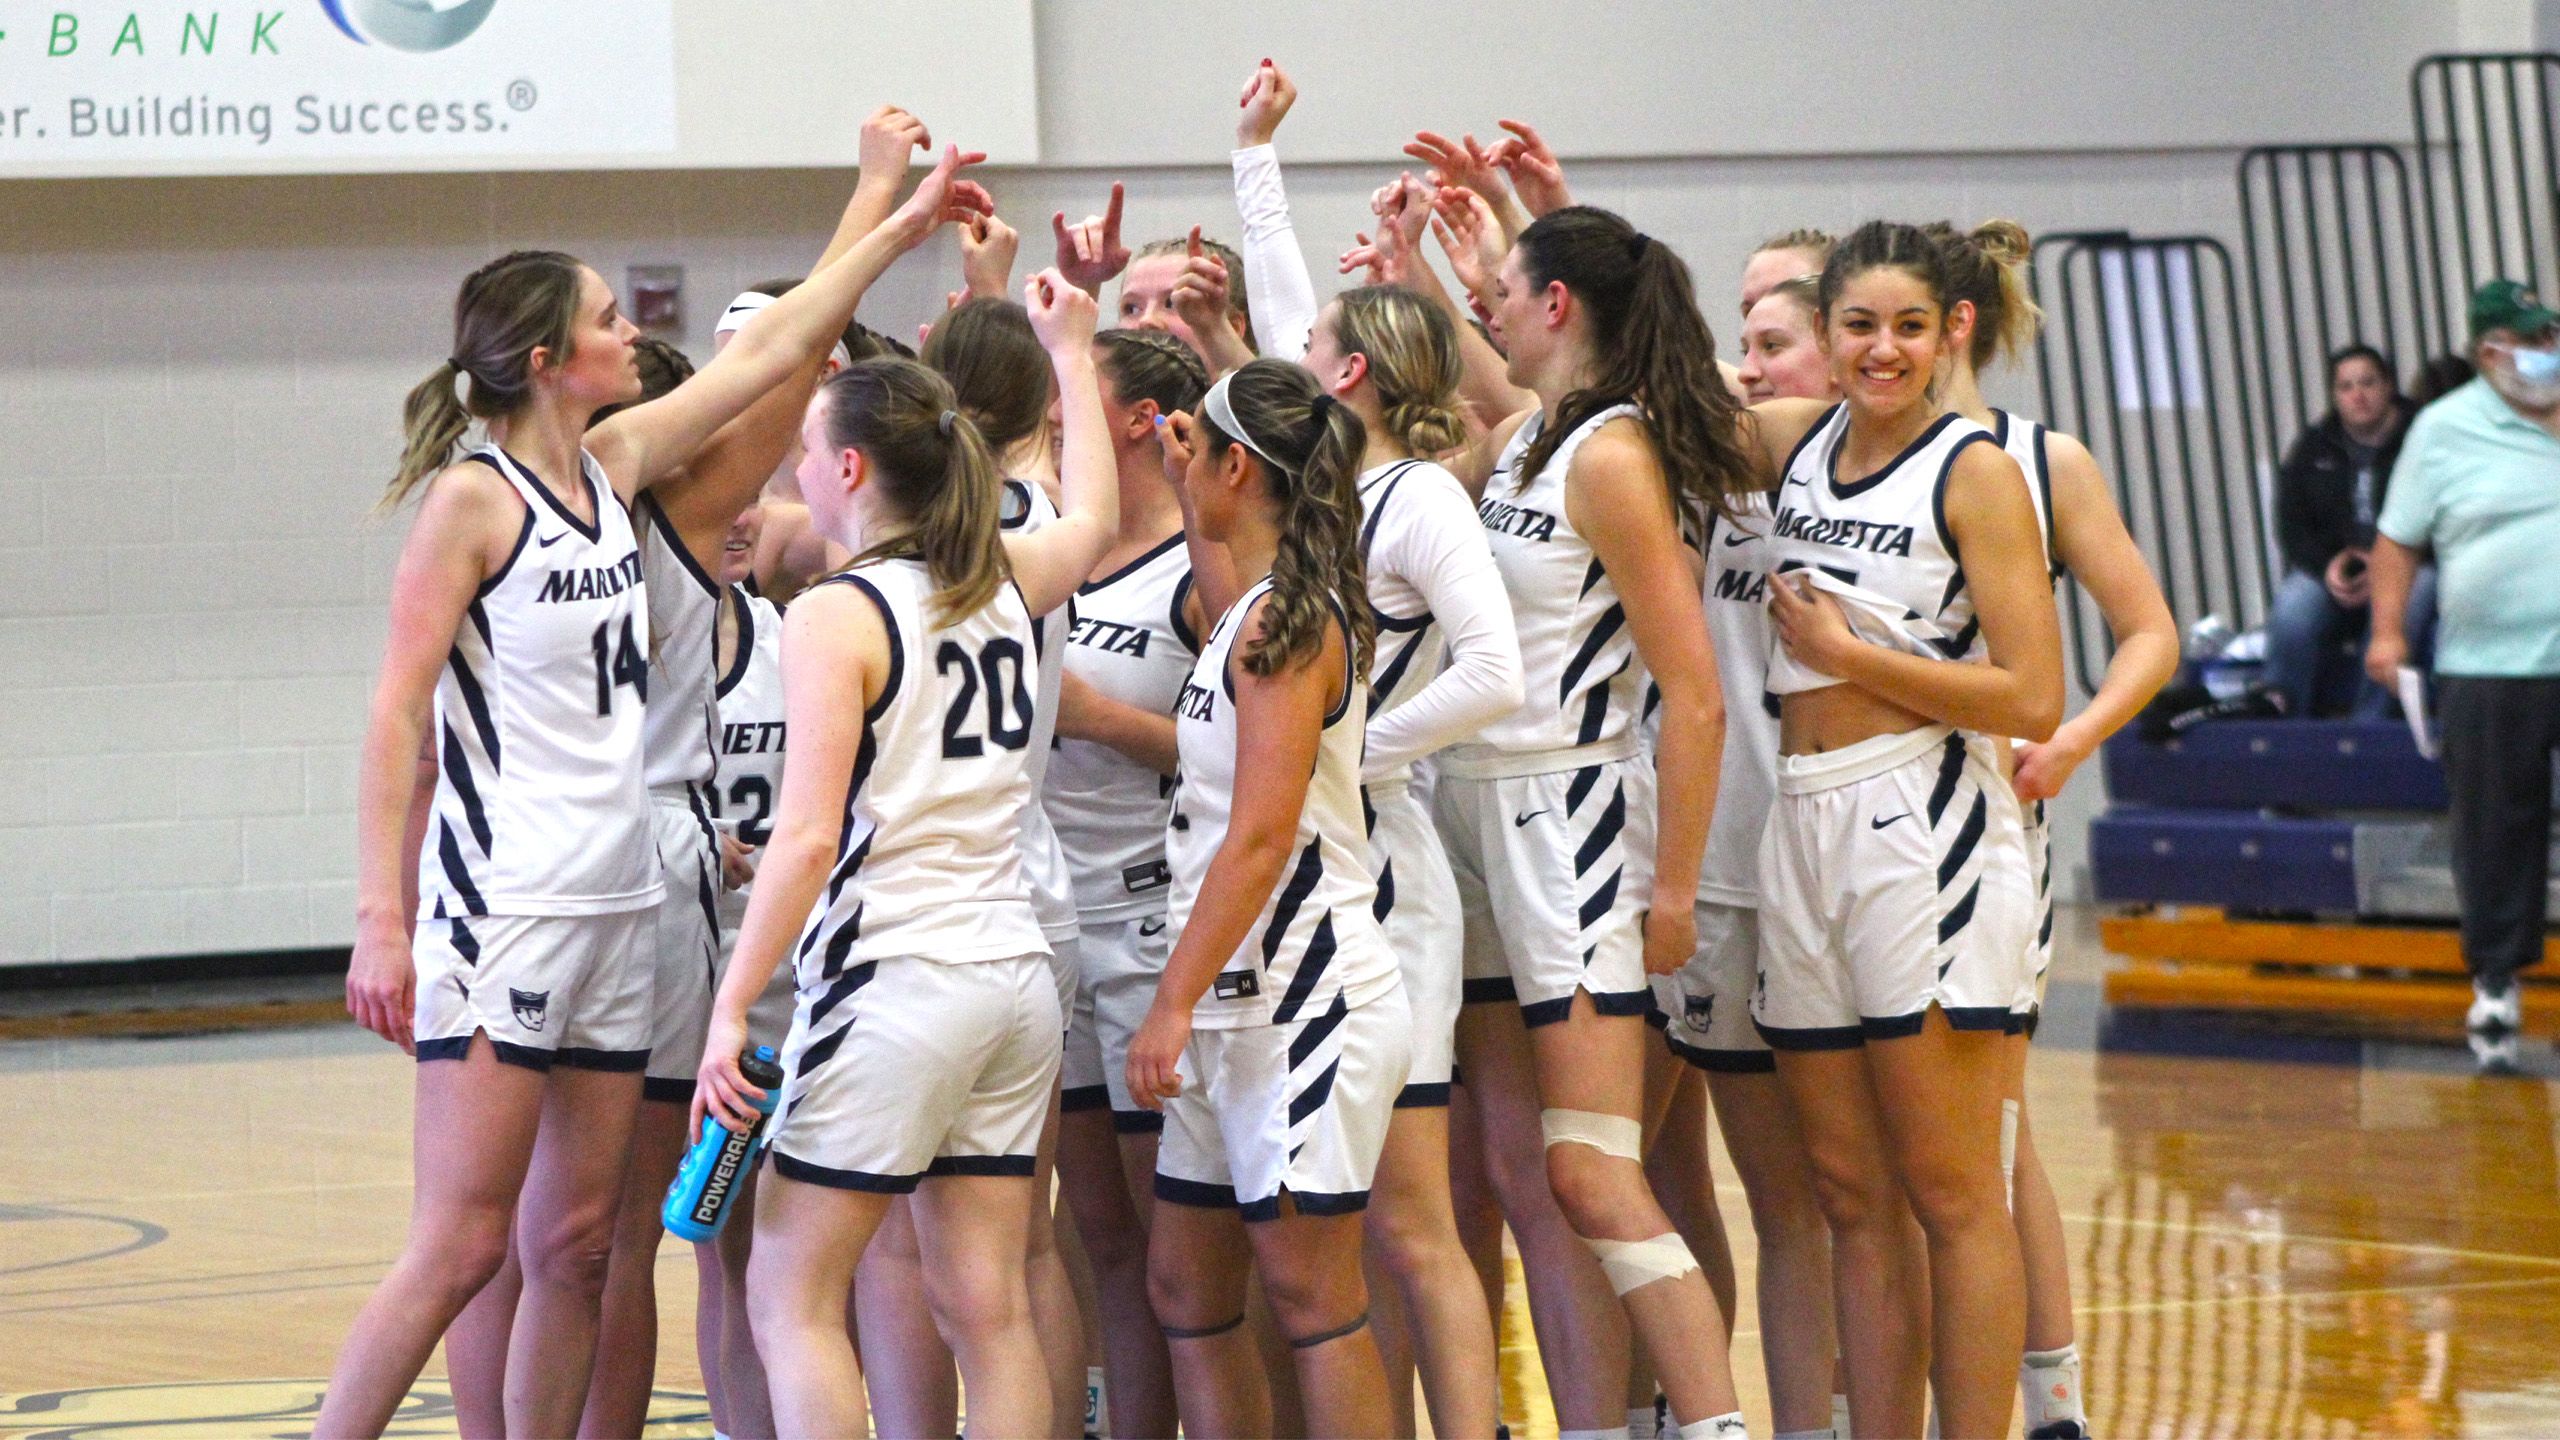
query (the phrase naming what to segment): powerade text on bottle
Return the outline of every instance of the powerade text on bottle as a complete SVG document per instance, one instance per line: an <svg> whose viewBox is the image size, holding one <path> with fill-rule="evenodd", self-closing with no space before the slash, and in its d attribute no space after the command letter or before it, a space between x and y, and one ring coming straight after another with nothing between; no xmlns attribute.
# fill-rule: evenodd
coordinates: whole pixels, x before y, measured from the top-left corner
<svg viewBox="0 0 2560 1440"><path fill-rule="evenodd" d="M738 1188L746 1180L763 1145L766 1127L785 1078L771 1046L758 1046L739 1058L740 1071L747 1082L763 1091L758 1122L744 1134L734 1133L706 1114L700 1138L688 1152L669 1191L662 1210L662 1223L671 1234L698 1243L714 1239L725 1221Z"/></svg>

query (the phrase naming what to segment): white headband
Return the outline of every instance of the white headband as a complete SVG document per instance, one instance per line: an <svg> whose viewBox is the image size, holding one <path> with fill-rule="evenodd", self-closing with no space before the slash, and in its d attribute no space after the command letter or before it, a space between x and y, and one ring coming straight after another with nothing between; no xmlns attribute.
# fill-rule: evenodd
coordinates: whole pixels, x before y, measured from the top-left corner
<svg viewBox="0 0 2560 1440"><path fill-rule="evenodd" d="M731 302L714 328L714 338L733 333L743 328L750 319L775 303L778 297L751 290L742 293ZM830 359L841 369L851 366L852 356L840 337L831 348Z"/></svg>
<svg viewBox="0 0 2560 1440"><path fill-rule="evenodd" d="M1228 390L1236 372L1230 371L1211 387L1202 400L1203 412L1221 431L1242 444L1268 465L1287 473L1291 468L1273 456L1254 440L1237 418L1228 399Z"/></svg>

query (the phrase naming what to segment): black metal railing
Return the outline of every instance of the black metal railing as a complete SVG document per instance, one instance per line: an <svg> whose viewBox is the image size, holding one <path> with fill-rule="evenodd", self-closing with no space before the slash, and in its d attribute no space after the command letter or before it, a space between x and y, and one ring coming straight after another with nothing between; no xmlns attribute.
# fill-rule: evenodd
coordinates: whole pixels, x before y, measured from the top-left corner
<svg viewBox="0 0 2560 1440"><path fill-rule="evenodd" d="M2434 349L2450 348L2462 336L2459 323L2469 292L2492 278L2512 278L2540 290L2545 275L2560 276L2560 151L2554 144L2555 76L2560 76L2560 55L2545 53L2434 54L2416 63L2410 75L2410 98L2420 170L2420 193L2431 251L2428 271L2438 289L2441 326L2433 335Z"/></svg>
<svg viewBox="0 0 2560 1440"><path fill-rule="evenodd" d="M2233 259L2223 243L2209 236L2136 236L2122 231L2049 233L2035 243L2033 273L2037 299L2048 318L2036 365L2047 424L2084 441L2111 480L2131 536L2153 564L2182 625L2214 613L2243 628L2262 622L2272 591L2253 367ZM2064 608L2076 679L2093 693L2113 646L2093 603L2073 584Z"/></svg>

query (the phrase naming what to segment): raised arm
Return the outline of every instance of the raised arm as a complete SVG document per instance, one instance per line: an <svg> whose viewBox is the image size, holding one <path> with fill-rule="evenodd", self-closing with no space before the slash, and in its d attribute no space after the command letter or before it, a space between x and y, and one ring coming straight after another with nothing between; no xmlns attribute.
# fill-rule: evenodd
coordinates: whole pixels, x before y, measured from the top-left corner
<svg viewBox="0 0 2560 1440"><path fill-rule="evenodd" d="M1163 1099L1179 1092L1176 1065L1190 1037L1193 1010L1199 998L1241 947L1277 885L1295 847L1297 827L1318 760L1325 715L1345 678L1347 636L1329 623L1323 647L1305 662L1271 676L1255 676L1242 664L1268 607L1259 605L1245 620L1228 666L1235 707L1237 782L1228 830L1203 879L1197 900L1160 978L1154 1002L1130 1046L1126 1072L1132 1096L1146 1109L1161 1109Z"/></svg>
<svg viewBox="0 0 2560 1440"><path fill-rule="evenodd" d="M1154 713L1112 698L1071 671L1062 675L1057 724L1059 736L1102 745L1165 776L1175 774L1179 761L1175 722L1171 715Z"/></svg>
<svg viewBox="0 0 2560 1440"><path fill-rule="evenodd" d="M1404 153L1433 167L1433 184L1459 186L1483 195L1500 226L1504 248L1508 248L1529 222L1494 155L1505 142L1497 142L1495 147L1482 146L1471 133L1455 140L1424 130L1403 147Z"/></svg>
<svg viewBox="0 0 2560 1440"><path fill-rule="evenodd" d="M1597 431L1576 453L1567 476L1567 517L1588 543L1617 591L1638 655L1662 696L1655 766L1658 793L1651 905L1645 920L1645 962L1648 974L1671 974L1690 959L1694 949L1696 892L1719 781L1725 726L1724 702L1698 583L1672 506L1669 487L1651 445L1631 421L1616 421Z"/></svg>
<svg viewBox="0 0 2560 1440"><path fill-rule="evenodd" d="M1063 211L1053 214L1053 228L1056 244L1055 268L1077 287L1099 301L1102 286L1125 270L1133 256L1121 238L1126 187L1115 181L1104 213L1070 226Z"/></svg>
<svg viewBox="0 0 2560 1440"><path fill-rule="evenodd" d="M2051 740L2021 751L2014 784L2022 800L2041 801L2058 795L2076 767L2143 708L2176 671L2181 653L2176 623L2159 584L2125 526L2096 463L2081 441L2048 432L2045 437L2058 558L2099 605L2116 647L2097 691L2083 710L2057 728Z"/></svg>
<svg viewBox="0 0 2560 1440"><path fill-rule="evenodd" d="M1107 427L1093 345L1098 306L1093 297L1052 268L1027 279L1023 300L1034 330L1049 353L1056 376L1061 420L1060 473L1063 502L1061 518L1034 531L1004 537L1016 582L1034 615L1043 615L1064 604L1092 572L1117 535L1119 498L1116 461Z"/></svg>
<svg viewBox="0 0 2560 1440"><path fill-rule="evenodd" d="M1401 575L1418 590L1449 643L1448 664L1420 692L1370 721L1364 771L1373 778L1459 742L1518 708L1525 694L1516 623L1503 582L1474 511L1461 488L1437 471L1426 467L1407 476L1391 503L1412 509L1367 557L1369 567Z"/></svg>
<svg viewBox="0 0 2560 1440"><path fill-rule="evenodd" d="M418 860L411 810L423 793L431 804L432 787L420 787L434 693L465 616L486 579L504 568L530 522L522 501L494 470L475 461L448 468L429 484L392 580L390 626L360 756L357 828L357 935L346 984L348 1009L360 1024L407 1050L414 1050L414 967L411 955L411 877Z"/></svg>
<svg viewBox="0 0 2560 1440"><path fill-rule="evenodd" d="M738 1072L738 1055L747 1038L746 1011L785 957L818 902L843 832L847 797L870 706L890 665L889 634L879 608L850 585L834 584L811 589L785 612L782 643L786 716L791 748L773 823L730 965L717 992L694 1102L696 1134L705 1113L735 1130L752 1124L759 1092Z"/></svg>
<svg viewBox="0 0 2560 1440"><path fill-rule="evenodd" d="M988 213L993 207L984 190L957 174L963 167L982 162L983 154L962 154L953 146L902 207L830 263L748 321L725 350L694 377L663 398L625 410L588 433L588 443L626 498L691 460L716 431L784 381L814 353L822 355L841 332L868 287L899 257L919 244L942 222Z"/></svg>
<svg viewBox="0 0 2560 1440"><path fill-rule="evenodd" d="M1236 149L1231 157L1236 199L1242 225L1242 255L1253 306L1253 325L1263 354L1295 361L1304 357L1320 307L1306 260L1297 243L1273 140L1281 123L1297 99L1297 87L1275 63L1265 60L1247 81L1240 102Z"/></svg>
<svg viewBox="0 0 2560 1440"><path fill-rule="evenodd" d="M1943 507L1949 532L1964 558L1965 578L1989 653L1988 664L1955 663L1904 653L1857 639L1833 599L1788 576L1772 576L1769 606L1781 640L1800 661L1920 715L1955 728L2042 742L2052 737L2064 706L2058 621L2034 508L2018 464L1997 447L1983 442L1959 451L1947 484Z"/></svg>
<svg viewBox="0 0 2560 1440"><path fill-rule="evenodd" d="M1503 119L1497 124L1511 136L1492 145L1486 158L1508 178L1523 207L1531 217L1538 218L1574 204L1557 156L1535 129L1524 122Z"/></svg>

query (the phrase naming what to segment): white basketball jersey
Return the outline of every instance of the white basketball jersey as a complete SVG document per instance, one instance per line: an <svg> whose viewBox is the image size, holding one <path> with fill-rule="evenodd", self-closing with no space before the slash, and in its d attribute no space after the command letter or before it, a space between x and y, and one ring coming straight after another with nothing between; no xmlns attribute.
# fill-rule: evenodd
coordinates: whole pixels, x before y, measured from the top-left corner
<svg viewBox="0 0 2560 1440"><path fill-rule="evenodd" d="M1899 608L1895 619L1921 638L1905 648L1954 660L1976 660L1986 654L1958 553L1944 520L1944 491L1959 452L1974 443L1995 444L1988 429L1952 412L1939 416L1894 459L1869 476L1843 483L1836 463L1847 432L1848 408L1836 404L1800 442L1783 473L1769 545L1770 570L1778 575L1799 569L1822 571L1874 602L1873 608ZM1789 694L1838 682L1771 650L1769 689Z"/></svg>
<svg viewBox="0 0 2560 1440"><path fill-rule="evenodd" d="M1358 1006L1396 986L1401 972L1376 919L1360 769L1365 740L1365 708L1357 675L1345 675L1343 700L1327 717L1287 866L1248 935L1193 1010L1194 1028L1231 1028L1312 1018L1339 1006ZM1227 836L1238 777L1236 716L1229 662L1245 617L1273 583L1267 578L1250 588L1217 623L1175 705L1182 765L1167 829L1167 852L1173 875L1169 914L1176 933L1186 924L1214 857Z"/></svg>
<svg viewBox="0 0 2560 1440"><path fill-rule="evenodd" d="M2052 497L2047 431L2040 422L1994 409L1993 436L2020 466L2028 482L2029 493L2036 510L2050 575L2058 582L2065 571L2059 553Z"/></svg>
<svg viewBox="0 0 2560 1440"><path fill-rule="evenodd" d="M1418 503L1426 487L1446 486L1463 508L1467 508L1463 486L1443 468L1428 461L1406 460L1375 468L1360 478L1363 521L1360 533L1368 598L1376 618L1377 632L1369 679L1366 715L1374 719L1413 698L1439 674L1446 654L1446 641L1421 591L1407 578L1374 558L1395 549L1399 533L1442 512ZM1409 777L1410 766L1374 778L1380 782L1402 781Z"/></svg>
<svg viewBox="0 0 2560 1440"><path fill-rule="evenodd" d="M1778 700L1766 688L1772 629L1767 610L1769 496L1761 493L1732 498L1733 517L1711 516L1707 538L1704 607L1724 698L1725 732L1717 794L1699 885L1700 899L1754 909L1758 904L1758 856L1775 792L1779 741Z"/></svg>
<svg viewBox="0 0 2560 1440"><path fill-rule="evenodd" d="M1075 739L1056 740L1043 792L1044 805L1066 853L1079 913L1098 922L1162 912L1171 880L1164 852L1172 780L1104 745ZM1063 668L1107 696L1152 714L1169 716L1197 655L1199 642L1181 616L1192 585L1185 536L1177 532L1146 553L1080 588Z"/></svg>
<svg viewBox="0 0 2560 1440"><path fill-rule="evenodd" d="M1078 917L1068 864L1043 802L1045 777L1053 752L1062 679L1061 642L1074 625L1075 603L1072 596L1064 607L1032 621L1037 669L1032 740L1028 763L1031 791L1022 820L1024 858L1034 906L1045 934L1052 940L1072 939L1078 932ZM1029 481L1006 479L1000 523L1005 532L1029 533L1061 515L1043 488Z"/></svg>
<svg viewBox="0 0 2560 1440"><path fill-rule="evenodd" d="M794 955L801 988L837 981L848 967L900 955L960 964L1050 953L1032 907L1021 855L1020 823L1027 800L1035 670L1030 618L1018 590L1008 582L977 612L940 624L933 609L934 582L921 559L874 560L819 582L852 586L879 608L890 637L890 675L880 697L864 714L865 730L850 785L840 853Z"/></svg>
<svg viewBox="0 0 2560 1440"><path fill-rule="evenodd" d="M643 727L644 777L653 792L678 798L708 783L713 773L717 708L714 696L714 637L721 587L704 572L657 505L645 494L634 509L641 533L642 571L648 579L649 699Z"/></svg>
<svg viewBox="0 0 2560 1440"><path fill-rule="evenodd" d="M708 789L714 814L735 825L736 838L752 848L769 843L787 747L786 707L781 672L781 612L769 601L732 586L739 630L731 665L719 679L715 696L720 723L715 777ZM751 887L722 892L721 913L723 934L734 935L743 919Z"/></svg>
<svg viewBox="0 0 2560 1440"><path fill-rule="evenodd" d="M1600 756L1574 757L1583 748L1615 744L1632 753L1646 678L1613 583L1566 513L1566 483L1573 457L1583 442L1612 419L1640 413L1634 405L1620 405L1595 413L1567 437L1541 471L1521 485L1518 470L1545 419L1541 415L1524 422L1501 454L1477 509L1510 598L1519 634L1526 698L1518 711L1485 727L1476 741L1444 751L1443 767L1451 775L1484 777L1570 769Z"/></svg>
<svg viewBox="0 0 2560 1440"><path fill-rule="evenodd" d="M500 574L484 583L457 632L435 692L433 740L440 760L434 806L420 855L420 904L429 917L607 914L655 904L662 892L642 764L643 712L648 670L647 596L631 516L592 457L581 453L581 470L597 519L581 522L513 459L492 445L468 457L493 469L516 490L528 510L515 551Z"/></svg>

